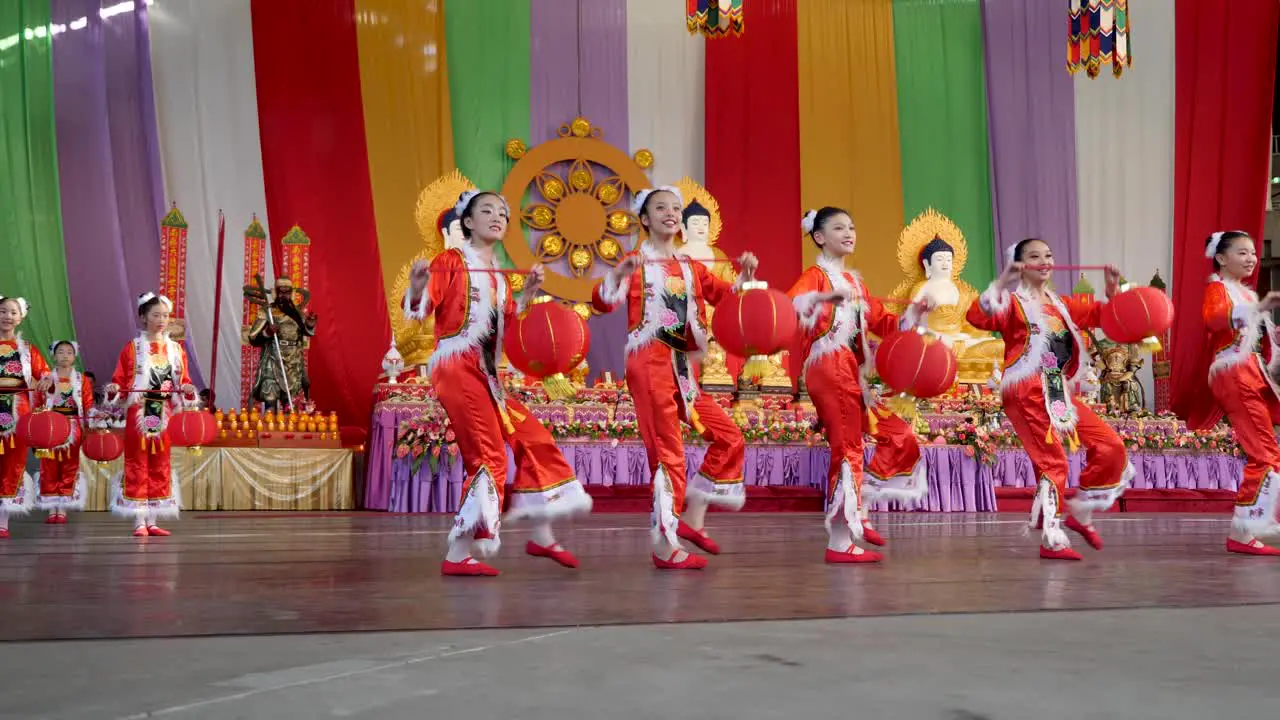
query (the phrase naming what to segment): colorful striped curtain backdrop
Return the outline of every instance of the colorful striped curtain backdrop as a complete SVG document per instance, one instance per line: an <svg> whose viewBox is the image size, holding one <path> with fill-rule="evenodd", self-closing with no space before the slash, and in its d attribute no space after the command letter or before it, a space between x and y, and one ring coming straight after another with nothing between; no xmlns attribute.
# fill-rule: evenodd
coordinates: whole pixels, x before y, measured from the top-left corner
<svg viewBox="0 0 1280 720"><path fill-rule="evenodd" d="M255 214L267 228L274 256L285 233L298 224L312 237L312 300L322 322L310 356L316 400L354 425L362 423L390 336L386 294L400 269L422 247L413 215L417 195L432 180L455 167L482 187L499 188L512 165L502 148L513 137L535 146L581 114L628 154L643 147L655 153L654 183L692 177L717 196L725 223L720 245L731 257L749 249L761 257L764 280L787 286L817 253L797 224L804 209L832 204L850 210L860 233L854 261L878 294L900 280L896 243L904 224L930 206L958 223L970 247L963 278L982 288L1002 267L1002 247L1029 235L1049 241L1060 262L1115 263L1140 282L1158 271L1182 291L1184 318L1199 295L1199 248L1208 232L1227 226L1261 230L1278 16L1275 0L1130 0L1135 58L1122 80L1066 74L1067 0L747 0L742 38L707 40L687 34L681 0L13 0L0 4L0 216L5 238L0 293L29 297L33 308L23 330L42 345L55 338L78 336L89 368L103 376L135 326L133 298L158 282L159 219L173 201L188 223L188 343L200 371L212 370L214 303L222 303L215 385L220 406L239 402L241 234ZM620 317L593 318L592 367L620 374L625 327ZM223 298L214 298L218 210L228 217ZM1235 85L1206 80L1216 72Z"/></svg>

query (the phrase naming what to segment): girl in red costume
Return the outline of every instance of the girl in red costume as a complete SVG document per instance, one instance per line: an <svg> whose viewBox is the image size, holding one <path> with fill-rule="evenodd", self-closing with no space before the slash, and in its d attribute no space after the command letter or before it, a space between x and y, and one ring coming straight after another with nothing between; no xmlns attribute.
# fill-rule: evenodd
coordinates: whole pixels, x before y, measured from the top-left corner
<svg viewBox="0 0 1280 720"><path fill-rule="evenodd" d="M1211 359L1207 358L1208 394L1201 387L1185 395L1193 400L1191 410L1182 414L1193 431L1211 428L1225 415L1241 448L1246 452L1247 462L1238 490L1233 520L1226 544L1227 552L1253 555L1280 555L1280 550L1262 544L1256 537L1280 534L1277 522L1277 496L1280 492L1280 449L1272 427L1280 422L1280 392L1273 378L1280 365L1271 312L1280 306L1280 293L1271 292L1260 303L1255 292L1244 284L1257 266L1255 242L1246 232L1215 232L1206 242L1206 257L1212 260L1215 271L1205 289L1201 313L1209 335L1207 344Z"/></svg>
<svg viewBox="0 0 1280 720"><path fill-rule="evenodd" d="M1039 239L1027 238L1006 250L1006 270L971 304L966 319L977 328L1000 333L1006 346L1001 386L1003 408L1038 476L1038 488L1032 511L1032 527L1042 528L1041 558L1079 561L1083 557L1073 550L1062 525L1082 535L1093 548L1100 550L1103 542L1092 524L1092 513L1109 508L1127 487L1134 473L1119 435L1075 395L1088 370L1089 360L1078 328L1097 328L1104 303L1081 303L1072 298L1060 298L1048 285L1054 264L1050 247ZM1069 502L1070 514L1063 514L1068 473L1068 451L1084 446L1085 468L1080 475L1078 495ZM1119 291L1119 270L1106 268L1106 292L1108 299Z"/></svg>
<svg viewBox="0 0 1280 720"><path fill-rule="evenodd" d="M66 524L68 510L83 510L88 481L80 471L80 446L83 430L82 421L93 407L93 383L75 368L79 345L72 341L63 340L52 343L49 350L55 361L55 370L51 379L53 387L44 397L46 407L66 416L70 421L71 434L64 445L51 451L51 456L41 460L38 479L39 493L35 503L37 508L49 511L45 523Z"/></svg>
<svg viewBox="0 0 1280 720"><path fill-rule="evenodd" d="M47 390L51 385L50 370L40 352L23 340L17 329L29 311L28 304L23 298L0 296L0 539L9 537L8 523L10 514L28 514L33 503L36 492L31 477L26 473L27 445L17 428L20 419L30 413L34 392Z"/></svg>
<svg viewBox="0 0 1280 720"><path fill-rule="evenodd" d="M144 330L123 348L110 384L104 388L104 404L119 405L122 401L127 409L123 472L112 479L110 500L112 512L134 520L134 537L167 536L171 533L157 525L158 518L178 518L181 506L179 480L170 463L170 446L166 430L172 411L198 403L197 392L190 379L187 356L181 344L168 338L166 331L173 305L167 297L146 292L138 298L137 309Z"/></svg>
<svg viewBox="0 0 1280 720"><path fill-rule="evenodd" d="M593 291L593 305L602 313L626 304L630 329L626 350L626 381L635 405L640 434L647 448L654 495L651 523L654 565L663 569L698 569L706 566L705 558L685 552L678 539L685 538L712 555L720 551L703 529L706 511L711 504L737 510L746 502L743 484L744 438L739 428L711 398L700 393L694 367L707 346L705 304L718 305L732 294L734 286L712 275L703 264L676 253L675 238L682 220L683 201L678 189L668 186L637 193L632 206L647 235L638 250L626 255ZM681 421L690 425L711 444L697 475L688 487ZM752 282L757 265L755 256L747 253L740 258L742 272L738 282ZM688 507L681 516L688 488Z"/></svg>
<svg viewBox="0 0 1280 720"><path fill-rule="evenodd" d="M499 550L500 515L507 477L507 444L511 446L518 467L506 520L534 519L533 539L525 545L528 555L550 558L565 567L578 568L578 560L558 543L551 532L552 519L590 511L592 502L549 434L524 405L507 396L496 372L502 351L504 330L534 297L543 278L542 266L535 266L517 303L494 256L494 247L506 235L510 209L502 196L491 192L466 191L455 206L466 241L463 247L446 250L427 266L425 262L415 263L403 307L408 318L422 320L433 313L438 341L426 370L457 438L466 474L462 493L464 499L449 537L449 549L441 567L443 575L496 576L499 570L472 557L472 550L489 557Z"/></svg>
<svg viewBox="0 0 1280 720"><path fill-rule="evenodd" d="M868 524L866 507L881 499L918 500L927 492L926 468L914 433L906 422L883 406L867 381L875 361L867 334L885 335L916 325L928 308L927 299L911 306L901 319L885 311L881 303L870 296L858 273L845 269L845 259L855 249L856 237L853 221L846 211L830 206L805 214L801 228L822 251L816 265L809 267L790 290L804 336L804 369L806 385L831 448L826 526L830 537L825 556L827 563L865 563L883 560L882 554L858 547L857 540L883 546L885 540ZM869 481L864 491L863 431L874 436L878 444L870 466L864 469Z"/></svg>

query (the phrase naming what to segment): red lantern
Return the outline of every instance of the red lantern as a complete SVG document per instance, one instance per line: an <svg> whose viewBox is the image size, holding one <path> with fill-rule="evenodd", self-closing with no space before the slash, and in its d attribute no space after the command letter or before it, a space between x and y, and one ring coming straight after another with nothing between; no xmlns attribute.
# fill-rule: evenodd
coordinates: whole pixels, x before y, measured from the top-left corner
<svg viewBox="0 0 1280 720"><path fill-rule="evenodd" d="M581 365L590 348L590 334L585 319L568 306L555 302L548 296L542 296L505 332L504 347L508 359L514 367L527 376L540 380L549 397L558 400L574 396L576 390L566 375Z"/></svg>
<svg viewBox="0 0 1280 720"><path fill-rule="evenodd" d="M951 349L935 337L918 331L909 330L894 333L882 340L876 352L875 363L881 380L894 391L922 398L936 397L945 393L955 384L957 371L956 359Z"/></svg>
<svg viewBox="0 0 1280 720"><path fill-rule="evenodd" d="M756 382L768 373L770 356L790 347L797 329L798 321L791 299L783 292L769 288L766 282L756 281L743 283L743 291L727 300L716 308L712 324L714 338L728 353L746 359L741 375Z"/></svg>
<svg viewBox="0 0 1280 720"><path fill-rule="evenodd" d="M212 413L204 410L186 410L175 413L170 419L168 426L169 437L172 444L177 447L200 447L210 444L217 436L218 429L216 420Z"/></svg>
<svg viewBox="0 0 1280 720"><path fill-rule="evenodd" d="M67 416L51 410L37 410L22 419L20 429L29 447L38 450L47 450L59 447L67 443L71 432L71 426Z"/></svg>
<svg viewBox="0 0 1280 720"><path fill-rule="evenodd" d="M82 453L92 461L103 463L110 462L120 457L124 450L124 440L122 431L103 429L88 429L84 434L81 449Z"/></svg>
<svg viewBox="0 0 1280 720"><path fill-rule="evenodd" d="M1146 286L1125 290L1112 298L1104 307L1101 313L1101 327L1108 338L1119 344L1130 344L1142 342L1147 338L1160 336L1171 327L1174 313L1173 306L1168 296L1158 289Z"/></svg>

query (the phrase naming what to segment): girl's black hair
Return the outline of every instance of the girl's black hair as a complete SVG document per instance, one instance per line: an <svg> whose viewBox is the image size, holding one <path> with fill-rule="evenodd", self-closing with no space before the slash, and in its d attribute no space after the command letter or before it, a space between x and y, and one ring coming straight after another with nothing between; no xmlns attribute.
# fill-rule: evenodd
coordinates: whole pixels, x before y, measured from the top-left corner
<svg viewBox="0 0 1280 720"><path fill-rule="evenodd" d="M1031 242L1044 242L1041 238L1033 237L1021 239L1014 247L1013 260L1015 262L1021 262L1023 258L1025 247Z"/></svg>
<svg viewBox="0 0 1280 720"><path fill-rule="evenodd" d="M1227 231L1222 233L1214 257L1212 261L1215 272L1221 270L1221 265L1215 256L1222 254L1230 250L1236 240L1240 238L1248 238L1252 237L1248 233L1241 231ZM1209 246L1214 240L1216 233L1207 237L1205 245L1207 250Z"/></svg>
<svg viewBox="0 0 1280 720"><path fill-rule="evenodd" d="M814 236L816 232L821 231L832 218L841 214L852 216L846 210L832 206L825 206L816 211L812 229L809 234L811 239L817 244Z"/></svg>
<svg viewBox="0 0 1280 720"><path fill-rule="evenodd" d="M483 191L470 198L461 215L458 219L461 220L472 216L474 210L477 202L482 198L489 196L497 197L501 202L502 198L498 193L490 191ZM470 239L472 235L472 230L467 226L465 222L461 222L460 224L463 235L465 239Z"/></svg>
<svg viewBox="0 0 1280 720"><path fill-rule="evenodd" d="M645 199L636 217L647 216L650 204L653 198L660 193L666 193L673 194L669 189L661 188L655 188L645 196ZM708 211L706 216L710 216Z"/></svg>
<svg viewBox="0 0 1280 720"><path fill-rule="evenodd" d="M67 340L60 340L54 344L52 349L52 353L56 355L56 353L63 345L71 347L75 352L75 345L71 341Z"/></svg>
<svg viewBox="0 0 1280 720"><path fill-rule="evenodd" d="M138 314L139 318L145 318L151 309L156 306L162 304L162 302L158 296L154 297L139 305L138 310Z"/></svg>

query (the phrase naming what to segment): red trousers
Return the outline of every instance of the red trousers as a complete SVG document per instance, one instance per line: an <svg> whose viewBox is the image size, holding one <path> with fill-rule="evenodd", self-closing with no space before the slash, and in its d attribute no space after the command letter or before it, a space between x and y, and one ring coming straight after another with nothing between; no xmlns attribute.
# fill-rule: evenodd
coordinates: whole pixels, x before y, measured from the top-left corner
<svg viewBox="0 0 1280 720"><path fill-rule="evenodd" d="M497 514L502 507L508 471L507 444L512 448L517 469L511 502L512 516L554 516L590 508L590 502L548 430L518 401L508 397L504 414L491 395L487 376L482 370L477 356L473 353L454 358L434 368L431 378L456 438L466 475L462 492L464 499L455 528L458 535L474 530L497 531Z"/></svg>
<svg viewBox="0 0 1280 720"><path fill-rule="evenodd" d="M21 433L15 432L8 438L3 440L3 452L0 456L0 502L13 509L19 495L23 493L23 482L27 460L28 448ZM25 503L30 503L31 498L25 498Z"/></svg>
<svg viewBox="0 0 1280 720"><path fill-rule="evenodd" d="M137 429L138 419L142 412L139 406L131 406L128 411L125 434L123 485L123 497L125 501L145 503L158 500L169 500L173 498L173 484L170 461L170 448L167 432L155 443L147 442L145 447L142 433Z"/></svg>
<svg viewBox="0 0 1280 720"><path fill-rule="evenodd" d="M655 502L671 502L671 513L678 519L685 502L688 481L681 422L695 427L710 445L699 470L700 480L696 481L694 491L710 503L739 508L745 499L743 480L745 441L740 429L710 396L700 392L692 406L694 418L687 415L674 368L673 351L662 343L655 342L629 355L626 368L626 381L635 406L638 429L647 451L649 467L654 479ZM675 528L666 528L666 523L660 523L664 531L675 532Z"/></svg>
<svg viewBox="0 0 1280 720"><path fill-rule="evenodd" d="M1034 377L1003 391L1003 409L1031 461L1038 480L1049 480L1053 496L1055 516L1062 517L1069 471L1068 448L1063 445L1071 440L1053 433L1040 378ZM1105 509L1118 497L1127 481L1127 452L1118 434L1078 398L1072 399L1078 417L1075 430L1080 446L1085 451L1085 466L1079 478L1080 494L1090 509Z"/></svg>
<svg viewBox="0 0 1280 720"><path fill-rule="evenodd" d="M55 457L47 457L40 460L39 495L38 502L45 504L69 504L74 498L80 473L80 444L77 440L68 448L56 451Z"/></svg>
<svg viewBox="0 0 1280 720"><path fill-rule="evenodd" d="M1246 454L1247 461L1236 499L1237 515L1248 524L1267 528L1275 519L1276 495L1280 492L1275 482L1265 483L1269 474L1280 473L1280 446L1277 442L1273 426L1280 423L1280 400L1265 376L1258 360L1251 359L1210 376L1210 388L1229 421L1237 442Z"/></svg>

